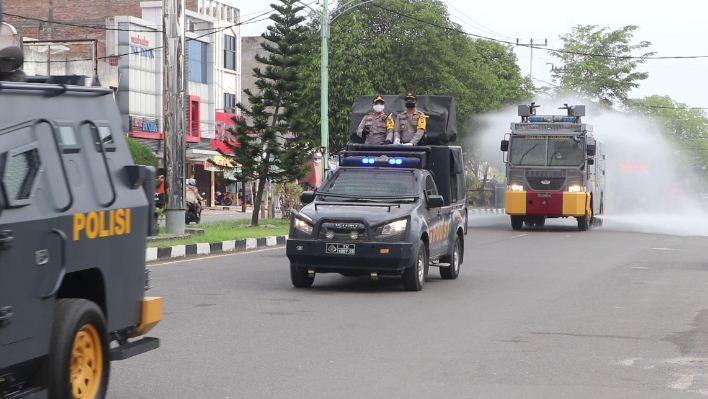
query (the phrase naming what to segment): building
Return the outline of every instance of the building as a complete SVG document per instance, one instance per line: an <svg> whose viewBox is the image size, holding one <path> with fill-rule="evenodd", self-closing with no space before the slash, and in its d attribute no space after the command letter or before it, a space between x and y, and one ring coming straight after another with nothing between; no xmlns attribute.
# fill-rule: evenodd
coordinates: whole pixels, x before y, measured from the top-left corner
<svg viewBox="0 0 708 399"><path fill-rule="evenodd" d="M114 87L126 133L148 145L158 156L162 155L163 139L162 124L162 1L117 0L67 1L39 0L4 0L5 12L22 17L8 17L7 21L15 25L26 40L25 44L27 61L25 71L29 74L76 74L97 76L104 86ZM186 64L185 69L188 94L185 107L187 119L187 177L196 177L201 190L212 200L224 162L213 164L209 160L231 150L227 142L235 142L227 130L237 113L236 104L241 100L241 57L238 46L240 42L240 13L234 0L186 0Z"/></svg>

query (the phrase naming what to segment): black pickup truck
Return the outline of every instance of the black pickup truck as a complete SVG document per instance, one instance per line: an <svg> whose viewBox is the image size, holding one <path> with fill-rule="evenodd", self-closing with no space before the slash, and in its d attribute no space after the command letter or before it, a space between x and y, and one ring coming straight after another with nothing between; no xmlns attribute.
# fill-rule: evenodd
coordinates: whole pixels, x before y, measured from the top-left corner
<svg viewBox="0 0 708 399"><path fill-rule="evenodd" d="M350 145L340 156L340 167L332 174L318 191L303 193L301 200L307 204L301 211L292 213L290 231L286 250L290 263L291 281L296 288L307 288L313 284L316 273L340 273L347 276L366 275L376 278L381 275L402 276L404 288L411 291L421 291L430 265L439 267L442 279L454 279L458 276L464 253L464 236L467 231L466 191L463 169L462 148L453 146L412 146L394 145L382 146Z"/></svg>

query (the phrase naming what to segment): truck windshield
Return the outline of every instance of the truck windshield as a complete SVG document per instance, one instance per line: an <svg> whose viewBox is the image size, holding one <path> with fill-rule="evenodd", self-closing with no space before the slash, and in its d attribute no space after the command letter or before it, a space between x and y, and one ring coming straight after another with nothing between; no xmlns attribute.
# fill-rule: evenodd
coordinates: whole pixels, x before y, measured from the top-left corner
<svg viewBox="0 0 708 399"><path fill-rule="evenodd" d="M319 194L329 193L356 198L394 197L409 198L418 196L417 189L417 185L412 171L390 171L358 169L351 169L347 170L341 169L338 173L326 183L322 190L318 191Z"/></svg>
<svg viewBox="0 0 708 399"><path fill-rule="evenodd" d="M583 161L583 139L577 140L570 136L517 136L511 138L510 159L510 163L514 165L523 166L575 166L580 165Z"/></svg>

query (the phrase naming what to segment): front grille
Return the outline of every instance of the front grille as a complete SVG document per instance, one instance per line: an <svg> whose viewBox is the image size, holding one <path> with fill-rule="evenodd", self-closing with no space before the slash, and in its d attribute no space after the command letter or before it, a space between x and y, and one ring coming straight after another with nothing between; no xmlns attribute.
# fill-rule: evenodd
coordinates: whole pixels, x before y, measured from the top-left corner
<svg viewBox="0 0 708 399"><path fill-rule="evenodd" d="M565 181L565 177L527 177L527 180L531 189L541 191L557 191L561 189Z"/></svg>
<svg viewBox="0 0 708 399"><path fill-rule="evenodd" d="M358 222L325 222L320 226L318 238L325 240L340 241L345 241L349 242L354 241L367 241L368 237L365 224ZM327 231L332 231L335 235L331 238L327 238ZM357 239L352 239L351 235L352 231L357 231Z"/></svg>

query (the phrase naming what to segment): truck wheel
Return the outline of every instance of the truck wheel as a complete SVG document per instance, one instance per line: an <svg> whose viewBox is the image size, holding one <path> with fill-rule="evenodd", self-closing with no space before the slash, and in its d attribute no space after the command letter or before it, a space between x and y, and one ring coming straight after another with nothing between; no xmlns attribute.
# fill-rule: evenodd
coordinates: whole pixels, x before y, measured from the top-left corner
<svg viewBox="0 0 708 399"><path fill-rule="evenodd" d="M515 230L521 230L523 226L524 218L523 216L511 216L511 221L512 229Z"/></svg>
<svg viewBox="0 0 708 399"><path fill-rule="evenodd" d="M108 343L105 318L100 308L93 302L83 299L59 299L56 305L50 345L50 351L47 362L47 370L49 397L61 399L85 399L104 398L106 394L109 374Z"/></svg>
<svg viewBox="0 0 708 399"><path fill-rule="evenodd" d="M294 287L299 288L310 288L313 284L314 280L314 276L312 277L309 276L307 269L303 268L291 263L290 266L290 270L291 280Z"/></svg>
<svg viewBox="0 0 708 399"><path fill-rule="evenodd" d="M536 221L535 224L536 227L542 227L544 226L546 221L546 217L544 216L539 216Z"/></svg>
<svg viewBox="0 0 708 399"><path fill-rule="evenodd" d="M453 251L451 255L449 260L450 266L444 267L439 268L441 277L443 279L450 279L448 280L456 279L459 275L460 268L461 250L460 240L457 236L455 239Z"/></svg>
<svg viewBox="0 0 708 399"><path fill-rule="evenodd" d="M577 217L578 230L581 231L587 231L589 227L589 223L587 215Z"/></svg>
<svg viewBox="0 0 708 399"><path fill-rule="evenodd" d="M425 246L422 242L418 249L415 262L412 266L405 269L403 276L404 289L407 291L420 291L423 287L429 266L427 252Z"/></svg>

